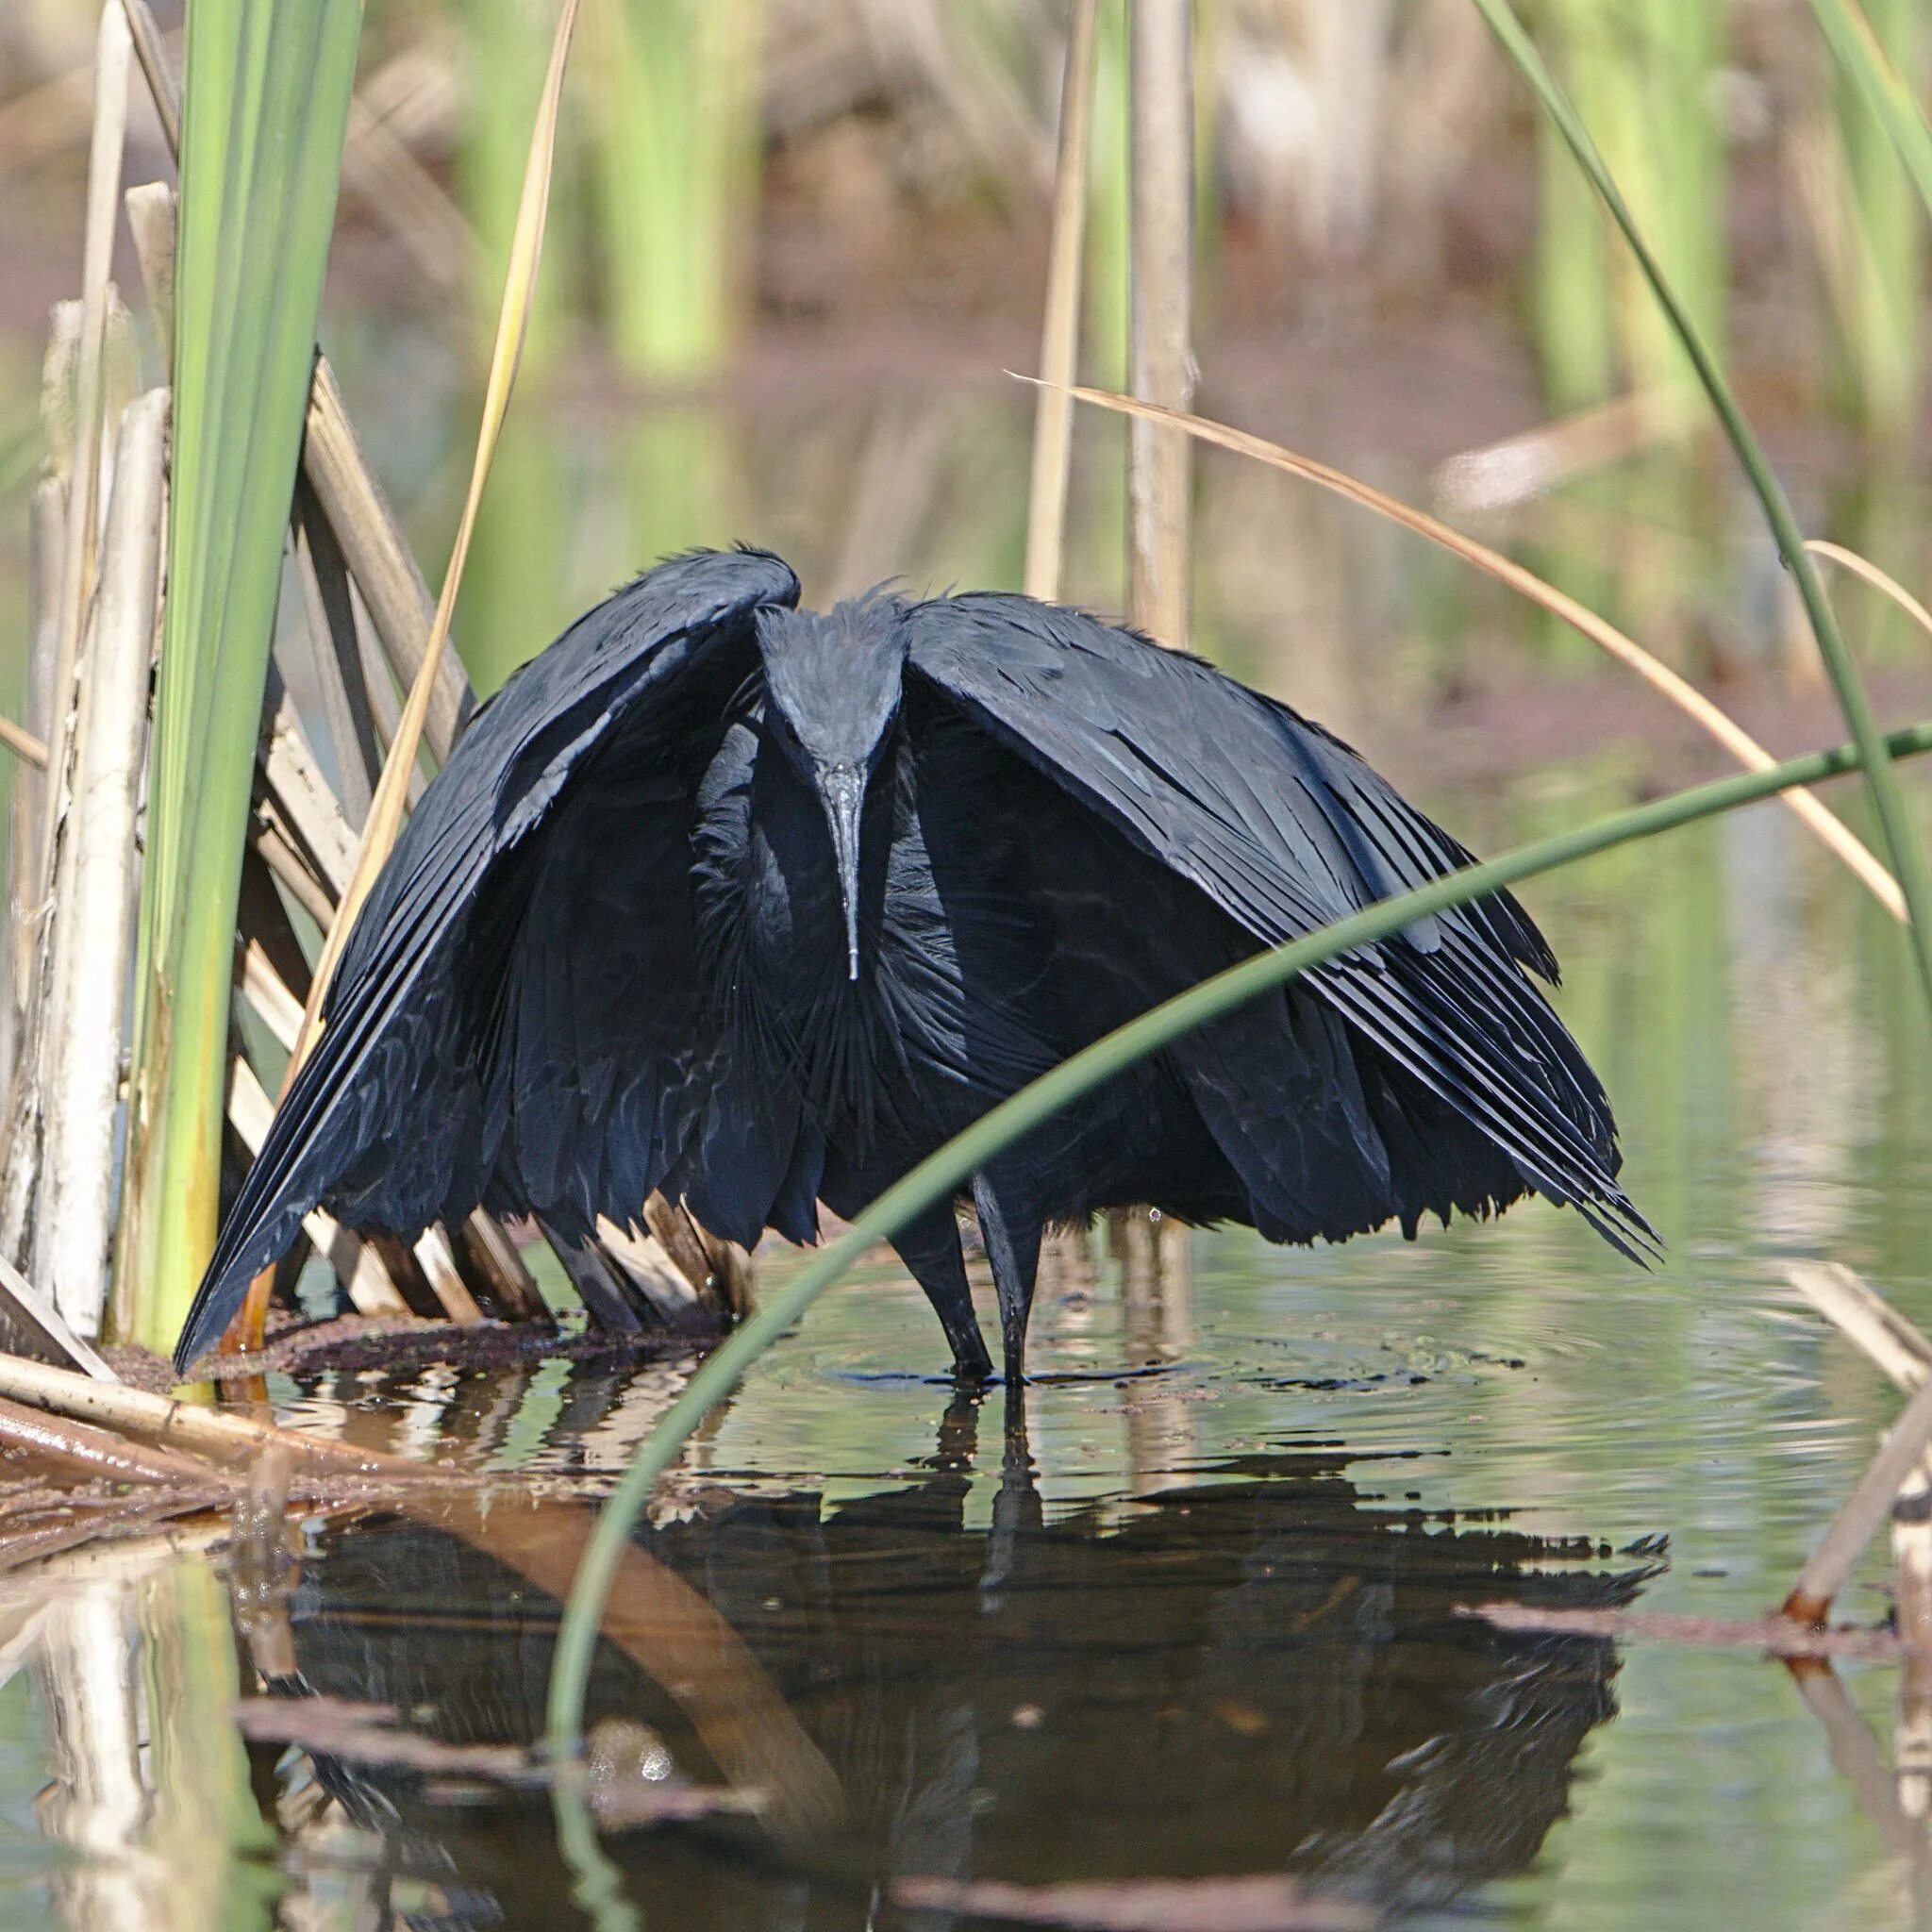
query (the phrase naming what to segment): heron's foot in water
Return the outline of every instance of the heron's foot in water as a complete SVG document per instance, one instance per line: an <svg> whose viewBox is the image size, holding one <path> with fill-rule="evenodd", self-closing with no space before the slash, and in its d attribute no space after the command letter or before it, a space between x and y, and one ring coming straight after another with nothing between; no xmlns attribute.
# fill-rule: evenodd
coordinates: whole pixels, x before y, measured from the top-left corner
<svg viewBox="0 0 1932 1932"><path fill-rule="evenodd" d="M981 1392L995 1380L992 1360L976 1327L965 1335L949 1334L953 1349L953 1379L962 1392Z"/></svg>

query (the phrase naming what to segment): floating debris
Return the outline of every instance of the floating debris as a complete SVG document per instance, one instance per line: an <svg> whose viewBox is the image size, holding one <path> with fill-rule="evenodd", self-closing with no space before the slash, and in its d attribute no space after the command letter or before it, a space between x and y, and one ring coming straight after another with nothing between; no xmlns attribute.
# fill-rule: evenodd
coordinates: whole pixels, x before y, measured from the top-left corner
<svg viewBox="0 0 1932 1932"><path fill-rule="evenodd" d="M1837 1658L1862 1661L1894 1661L1915 1654L1894 1631L1872 1626L1812 1627L1779 1614L1741 1621L1609 1608L1558 1608L1515 1604L1494 1603L1465 1607L1461 1613L1513 1633L1541 1633L1609 1639L1641 1638L1687 1645L1760 1650L1779 1659Z"/></svg>
<svg viewBox="0 0 1932 1932"><path fill-rule="evenodd" d="M1149 1880L1028 1886L994 1881L962 1881L935 1877L903 1877L889 1888L893 1902L908 1909L946 1911L1017 1924L1079 1928L1081 1932L1350 1932L1375 1924L1379 1914L1358 1902L1311 1896L1289 1877L1278 1875L1186 1880Z"/></svg>

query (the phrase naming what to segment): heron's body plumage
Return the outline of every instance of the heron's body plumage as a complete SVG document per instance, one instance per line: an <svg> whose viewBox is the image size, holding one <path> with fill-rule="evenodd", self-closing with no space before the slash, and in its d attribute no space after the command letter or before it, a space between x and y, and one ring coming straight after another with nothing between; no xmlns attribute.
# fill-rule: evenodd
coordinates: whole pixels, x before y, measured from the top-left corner
<svg viewBox="0 0 1932 1932"><path fill-rule="evenodd" d="M732 1240L814 1238L818 1202L847 1217L918 1160L1060 1058L1211 972L1468 862L1468 855L1320 727L1202 664L1079 613L991 593L910 603L877 594L821 617L796 610L797 580L778 558L745 551L675 558L588 614L485 708L412 818L363 915L327 1007L327 1024L230 1212L180 1349L185 1362L217 1336L247 1283L320 1200L348 1224L408 1234L481 1204L581 1239L598 1215L630 1221L655 1188ZM1616 1185L1615 1132L1602 1087L1532 981L1556 965L1522 908L1503 893L1355 952L1184 1038L1052 1121L984 1170L974 1185L1015 1364L1043 1224L1141 1200L1189 1220L1243 1220L1274 1241L1340 1240L1388 1222L1494 1211L1530 1190L1575 1206L1619 1246L1641 1248L1649 1232ZM962 1373L985 1370L951 1210L925 1215L898 1243L941 1315Z"/></svg>

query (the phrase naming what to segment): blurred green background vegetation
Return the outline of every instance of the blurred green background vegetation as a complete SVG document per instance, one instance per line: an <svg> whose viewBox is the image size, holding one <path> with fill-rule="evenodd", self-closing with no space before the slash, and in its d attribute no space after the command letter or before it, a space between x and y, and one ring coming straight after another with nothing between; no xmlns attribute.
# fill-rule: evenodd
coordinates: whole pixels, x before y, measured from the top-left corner
<svg viewBox="0 0 1932 1932"><path fill-rule="evenodd" d="M755 536L797 555L816 593L900 571L915 580L1013 581L1021 541L1026 396L999 373L1034 362L1065 7L1052 0L626 0L590 8L567 106L541 317L464 595L458 638L480 684L491 685L612 578L675 546ZM1202 406L1458 507L1452 458L1556 417L1565 425L1530 457L1582 480L1493 505L1484 483L1465 507L1508 516L1530 559L1699 672L1723 671L1727 653L1780 654L1776 588L1676 448L1657 461L1677 356L1566 158L1555 152L1465 0L1204 0L1199 11ZM1919 582L1915 470L1924 363L1924 215L1882 129L1833 68L1805 0L1541 0L1530 17L1695 313L1724 352L1818 524ZM466 435L553 13L539 0L372 0L323 333L425 562L446 549L459 501ZM49 303L75 286L93 9L85 0L11 0L0 23L0 639L20 635L24 504L36 456L37 372ZM1351 566L1282 553L1274 519L1253 553L1215 502L1258 487L1211 467L1203 486L1203 641L1255 665L1298 639L1324 577L1384 630L1391 595L1440 639L1446 610L1430 564L1364 573L1389 538L1351 528ZM1124 33L1104 6L1085 350L1094 379L1119 380L1124 325ZM1083 424L1069 591L1110 608L1121 601L1116 425ZM1924 83L1928 23L1918 0L1873 0L1868 11L1904 74ZM131 174L164 173L158 134L137 101ZM1581 648L1549 637L1536 648L1558 665ZM1870 642L1907 649L1889 624Z"/></svg>

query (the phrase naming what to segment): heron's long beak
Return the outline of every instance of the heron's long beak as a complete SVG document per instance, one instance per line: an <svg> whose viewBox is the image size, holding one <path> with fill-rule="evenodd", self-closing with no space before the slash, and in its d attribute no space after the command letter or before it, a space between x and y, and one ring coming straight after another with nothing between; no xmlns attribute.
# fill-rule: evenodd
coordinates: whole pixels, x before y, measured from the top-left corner
<svg viewBox="0 0 1932 1932"><path fill-rule="evenodd" d="M855 982L858 975L858 911L860 824L864 795L864 774L850 766L823 767L819 773L819 791L832 837L847 938L849 977Z"/></svg>

